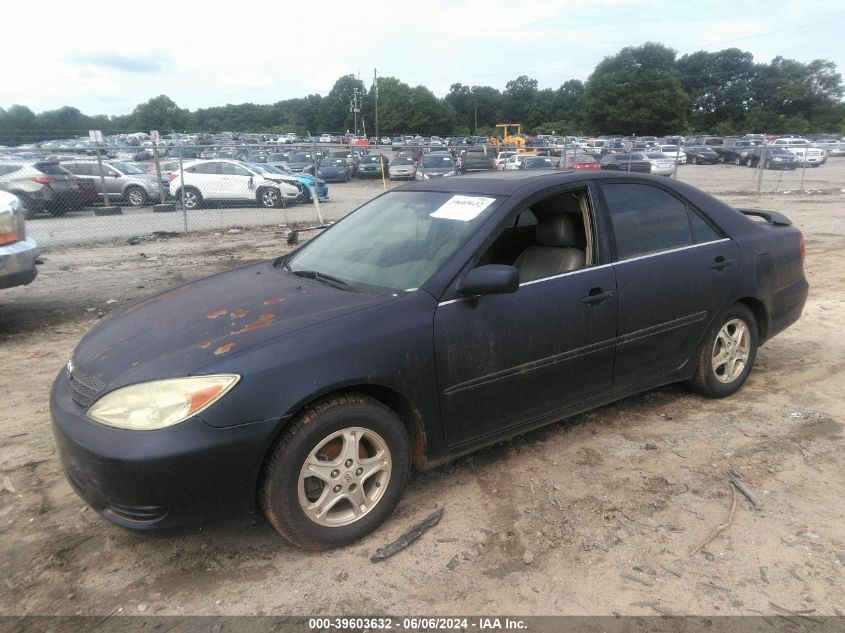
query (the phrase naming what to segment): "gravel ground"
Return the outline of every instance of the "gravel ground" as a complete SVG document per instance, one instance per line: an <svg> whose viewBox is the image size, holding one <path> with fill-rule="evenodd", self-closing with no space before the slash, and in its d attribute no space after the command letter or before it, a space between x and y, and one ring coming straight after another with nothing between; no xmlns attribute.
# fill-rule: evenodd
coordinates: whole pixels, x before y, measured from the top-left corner
<svg viewBox="0 0 845 633"><path fill-rule="evenodd" d="M48 400L50 385L83 332L115 307L172 284L279 254L287 248L276 226L247 229L238 234L208 232L127 245L123 239L85 248L47 247L39 278L30 286L6 291L0 297L0 343L3 355L0 468L0 615L215 614L456 614L778 614L780 607L823 615L845 614L845 454L843 450L845 327L845 160L806 172L813 193L747 194L751 170L729 166L689 166L682 176L738 205L783 211L803 230L807 240L806 272L813 288L802 320L760 349L755 369L743 391L723 401L704 400L675 385L646 393L500 444L425 473L415 474L397 511L380 530L351 547L325 553L305 553L286 544L261 517L253 517L162 535L136 534L110 525L85 506L63 479L50 430ZM367 556L439 507L445 508L443 520L408 549L386 561L372 564ZM733 498L724 471L735 467L765 504L756 511L740 496L732 524L696 555L689 553L727 519Z"/></svg>

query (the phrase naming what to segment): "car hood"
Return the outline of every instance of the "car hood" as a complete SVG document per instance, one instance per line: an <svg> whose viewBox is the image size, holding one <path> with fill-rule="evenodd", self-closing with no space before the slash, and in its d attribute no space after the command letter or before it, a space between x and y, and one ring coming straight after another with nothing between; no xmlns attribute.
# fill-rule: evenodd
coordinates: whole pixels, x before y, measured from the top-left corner
<svg viewBox="0 0 845 633"><path fill-rule="evenodd" d="M180 285L123 307L102 320L83 337L74 352L72 360L75 370L110 389L138 382L191 374L223 358L229 358L257 345L359 310L387 302L390 298L342 290L296 276L273 267L272 262L263 262Z"/></svg>

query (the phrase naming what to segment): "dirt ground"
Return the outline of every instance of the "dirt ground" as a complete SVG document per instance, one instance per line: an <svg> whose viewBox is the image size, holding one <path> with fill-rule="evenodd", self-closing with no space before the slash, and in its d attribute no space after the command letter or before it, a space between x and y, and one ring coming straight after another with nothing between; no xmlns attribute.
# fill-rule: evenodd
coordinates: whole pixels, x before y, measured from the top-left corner
<svg viewBox="0 0 845 633"><path fill-rule="evenodd" d="M397 511L380 530L351 547L316 555L288 546L259 516L163 535L135 534L103 521L74 494L61 473L49 423L48 394L54 376L63 367L79 337L104 314L126 302L172 284L280 253L287 247L273 228L172 238L130 246L122 241L86 248L47 250L36 283L0 294L0 380L4 403L0 416L0 615L215 614L572 614L784 614L786 609L824 615L845 614L845 455L843 437L845 376L845 198L833 182L824 194L727 194L722 197L738 206L754 206L784 211L805 233L811 294L802 320L763 347L745 389L727 400L705 400L676 385L641 395L500 444L427 473L415 474ZM442 505L444 519L406 550L385 561L372 564L367 556ZM724 472L733 466L765 504L757 511L739 494L732 524L694 556L690 552L728 519L733 496Z"/></svg>

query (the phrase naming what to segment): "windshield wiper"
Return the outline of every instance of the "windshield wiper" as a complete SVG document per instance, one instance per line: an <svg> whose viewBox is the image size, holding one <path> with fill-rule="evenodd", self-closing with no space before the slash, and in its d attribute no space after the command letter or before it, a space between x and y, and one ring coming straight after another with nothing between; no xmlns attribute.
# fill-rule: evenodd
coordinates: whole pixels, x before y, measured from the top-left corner
<svg viewBox="0 0 845 633"><path fill-rule="evenodd" d="M312 279L342 290L351 290L350 284L339 278L321 272L310 270L291 270L288 264L286 268L295 275L305 278Z"/></svg>

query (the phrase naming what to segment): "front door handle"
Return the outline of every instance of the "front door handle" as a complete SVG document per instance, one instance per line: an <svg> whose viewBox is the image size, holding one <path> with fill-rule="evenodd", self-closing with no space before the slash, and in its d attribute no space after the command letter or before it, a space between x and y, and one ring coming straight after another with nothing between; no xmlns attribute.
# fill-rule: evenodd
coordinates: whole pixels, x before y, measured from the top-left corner
<svg viewBox="0 0 845 633"><path fill-rule="evenodd" d="M604 291L600 288L593 288L586 297L582 297L582 302L586 304L599 304L614 296L615 292L611 290Z"/></svg>
<svg viewBox="0 0 845 633"><path fill-rule="evenodd" d="M733 261L722 256L717 256L714 262L710 264L710 268L716 270L722 270L731 265Z"/></svg>

